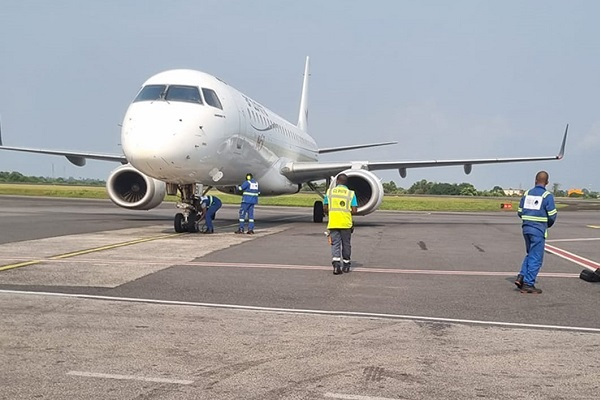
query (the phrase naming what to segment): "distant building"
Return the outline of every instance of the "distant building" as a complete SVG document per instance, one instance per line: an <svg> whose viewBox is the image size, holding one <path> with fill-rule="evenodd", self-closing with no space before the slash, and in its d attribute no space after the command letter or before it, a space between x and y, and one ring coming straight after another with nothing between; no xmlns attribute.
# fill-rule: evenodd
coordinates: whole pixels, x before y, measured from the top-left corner
<svg viewBox="0 0 601 400"><path fill-rule="evenodd" d="M581 189L569 189L568 192L568 197L583 197L584 195L583 190Z"/></svg>
<svg viewBox="0 0 601 400"><path fill-rule="evenodd" d="M511 189L503 189L505 196L521 196L524 194L524 190L522 189L513 189L509 188Z"/></svg>

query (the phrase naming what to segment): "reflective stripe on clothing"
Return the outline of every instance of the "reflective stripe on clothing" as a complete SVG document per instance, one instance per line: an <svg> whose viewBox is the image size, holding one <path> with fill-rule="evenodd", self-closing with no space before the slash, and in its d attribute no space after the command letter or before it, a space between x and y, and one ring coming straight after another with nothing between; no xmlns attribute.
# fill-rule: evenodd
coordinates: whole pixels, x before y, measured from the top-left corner
<svg viewBox="0 0 601 400"><path fill-rule="evenodd" d="M340 185L332 189L328 190L327 194L328 202L328 229L348 229L352 227L351 203L355 193L344 186Z"/></svg>
<svg viewBox="0 0 601 400"><path fill-rule="evenodd" d="M543 222L547 222L549 218L545 217L539 217L526 215L522 215L522 217L521 217L523 221L530 221Z"/></svg>
<svg viewBox="0 0 601 400"><path fill-rule="evenodd" d="M555 206L553 195L542 185L538 185L533 188L525 192L520 201L518 209L518 215L522 221L523 234L537 234L546 238L547 228L553 225L557 217L558 212Z"/></svg>
<svg viewBox="0 0 601 400"><path fill-rule="evenodd" d="M245 181L238 188L242 193L242 203L258 204L258 198L260 194L259 187L258 183L253 179Z"/></svg>

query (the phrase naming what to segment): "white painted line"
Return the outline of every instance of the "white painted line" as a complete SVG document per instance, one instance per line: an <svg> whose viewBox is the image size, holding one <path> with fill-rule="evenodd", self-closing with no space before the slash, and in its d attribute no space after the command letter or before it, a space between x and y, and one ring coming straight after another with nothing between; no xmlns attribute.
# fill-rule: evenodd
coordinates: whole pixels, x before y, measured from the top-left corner
<svg viewBox="0 0 601 400"><path fill-rule="evenodd" d="M395 400L394 398L376 397L370 396L354 395L335 393L326 393L325 392L324 397L339 399L348 400Z"/></svg>
<svg viewBox="0 0 601 400"><path fill-rule="evenodd" d="M374 267L365 268L363 267L353 267L352 271L356 273L360 272L365 273L411 274L426 275L445 275L468 276L516 276L516 271L480 271L456 270L405 269ZM224 262L181 261L174 264L179 266L215 268L223 267L228 268L242 268L299 270L308 270L331 271L332 266L314 265L275 264ZM51 264L73 264L101 262L103 264L123 264L127 262L127 259L111 260L96 258L78 258L76 259L62 259L58 260L50 259L41 259L36 261ZM542 272L537 276L556 278L578 278L580 274L574 273L564 273ZM161 261L157 261L157 256L150 259L135 258L130 260L147 265L164 265L171 260L171 258ZM21 259L16 257L10 258L16 261ZM29 258L23 258L23 260L29 260Z"/></svg>
<svg viewBox="0 0 601 400"><path fill-rule="evenodd" d="M593 271L600 267L600 264L596 262L559 248L551 245L545 244L545 251L577 264Z"/></svg>
<svg viewBox="0 0 601 400"><path fill-rule="evenodd" d="M569 242L588 241L598 241L601 239L599 238L575 238L571 239L558 239L546 240L547 243L560 242Z"/></svg>
<svg viewBox="0 0 601 400"><path fill-rule="evenodd" d="M84 377L99 378L109 379L126 380L134 380L147 382L166 383L174 384L189 385L194 383L194 381L186 380L167 379L163 378L144 377L129 375L108 374L77 371L68 371L67 375Z"/></svg>
<svg viewBox="0 0 601 400"><path fill-rule="evenodd" d="M0 294L15 294L59 297L100 300L169 305L196 306L214 308L268 312L291 314L306 314L336 316L340 317L415 320L433 322L455 323L522 328L545 329L574 331L587 332L600 332L599 328L576 327L570 326L547 325L505 322L474 320L406 315L362 312L317 310L311 309L295 309L251 306L193 302L150 299L117 297L93 295L64 293L44 292L9 290L0 290Z"/></svg>

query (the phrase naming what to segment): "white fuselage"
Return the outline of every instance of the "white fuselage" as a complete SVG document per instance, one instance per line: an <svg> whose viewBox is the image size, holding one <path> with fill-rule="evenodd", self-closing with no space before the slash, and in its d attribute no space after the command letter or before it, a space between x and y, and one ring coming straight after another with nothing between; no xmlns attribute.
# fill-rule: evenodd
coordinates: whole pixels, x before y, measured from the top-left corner
<svg viewBox="0 0 601 400"><path fill-rule="evenodd" d="M129 107L123 121L121 137L123 151L131 165L146 175L165 182L181 184L199 183L219 187L236 185L243 181L246 173L251 172L260 181L262 195L292 193L298 191L298 182L291 182L280 173L280 168L286 163L292 161L317 161L318 149L314 139L305 132L242 93L213 76L202 72L191 70L170 70L153 76L145 82L138 97L148 97L143 91L159 90L164 87L167 94L155 99L136 99ZM202 98L197 101L179 100L177 90L183 88L187 91L197 89ZM212 90L218 98L217 103L209 97ZM173 98L169 97L169 88L173 88Z"/></svg>

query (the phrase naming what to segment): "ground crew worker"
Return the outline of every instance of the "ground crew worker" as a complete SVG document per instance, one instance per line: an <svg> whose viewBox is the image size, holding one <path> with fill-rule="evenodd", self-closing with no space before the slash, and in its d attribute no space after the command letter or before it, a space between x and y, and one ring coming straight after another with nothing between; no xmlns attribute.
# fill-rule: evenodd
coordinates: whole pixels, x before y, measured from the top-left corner
<svg viewBox="0 0 601 400"><path fill-rule="evenodd" d="M327 228L330 232L333 274L338 275L344 272L349 272L351 264L351 237L353 225L352 215L357 213L357 200L354 191L347 189L348 176L345 174L338 174L336 181L336 186L328 190L324 202L324 212L328 214L328 224Z"/></svg>
<svg viewBox="0 0 601 400"><path fill-rule="evenodd" d="M557 213L553 195L545 189L549 178L547 171L541 171L537 173L535 180L535 187L527 191L521 199L518 210L518 215L522 220L522 230L525 241L526 249L526 254L520 272L516 278L515 283L522 293L531 293L538 294L543 293L541 289L535 287L535 280L542 266L545 244L545 240L547 236L547 228L551 227L556 221Z"/></svg>
<svg viewBox="0 0 601 400"><path fill-rule="evenodd" d="M216 196L202 196L200 199L200 211L199 220L204 217L207 228L203 233L207 233L209 234L213 233L213 221L217 212L221 207L221 200Z"/></svg>
<svg viewBox="0 0 601 400"><path fill-rule="evenodd" d="M246 181L241 184L237 189L242 192L242 196L241 205L239 211L239 229L234 233L239 234L244 233L244 228L246 217L248 217L248 227L247 234L254 234L254 206L258 203L259 189L259 185L250 172L246 176Z"/></svg>

